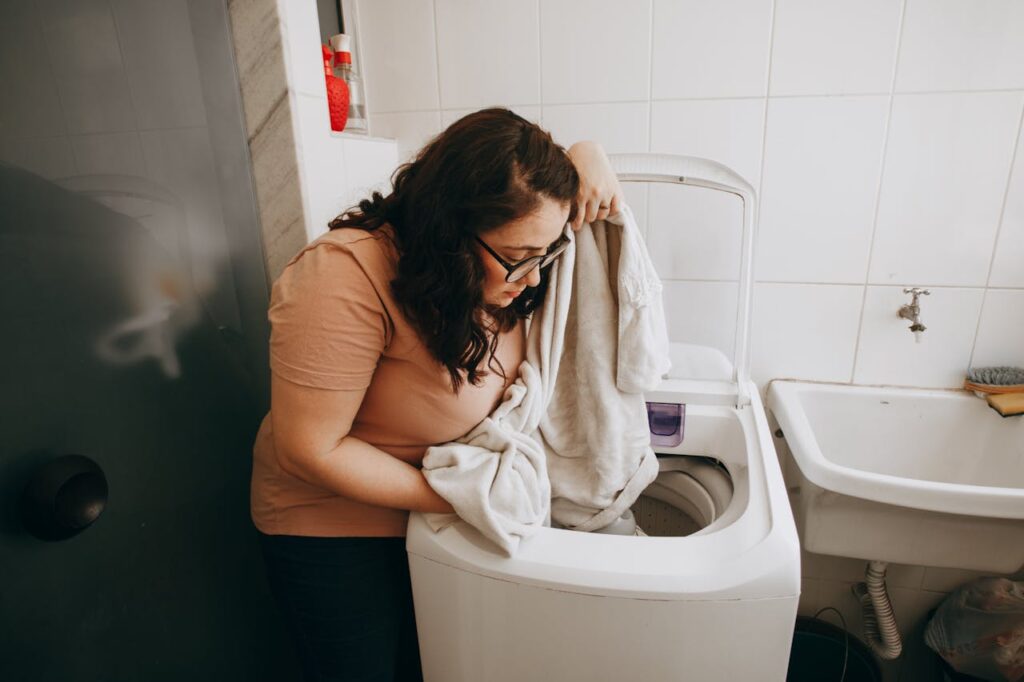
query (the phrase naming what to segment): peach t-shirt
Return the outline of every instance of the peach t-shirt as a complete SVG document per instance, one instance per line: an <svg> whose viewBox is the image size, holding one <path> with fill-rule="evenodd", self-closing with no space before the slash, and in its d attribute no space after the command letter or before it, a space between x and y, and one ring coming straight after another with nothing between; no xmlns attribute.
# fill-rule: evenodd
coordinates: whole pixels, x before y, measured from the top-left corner
<svg viewBox="0 0 1024 682"><path fill-rule="evenodd" d="M390 281L395 277L398 255L391 228L388 224L373 232L350 227L331 231L308 245L291 260L273 286L269 311L271 325L270 368L276 376L301 385L332 390L367 389L349 434L418 467L428 446L458 439L494 410L507 386L515 380L524 351L523 322L500 337L496 354L508 378L504 382L497 372L489 372L480 387L464 382L458 396L452 393L448 370L433 358L391 294ZM255 526L264 533L311 536L404 536L408 512L360 503L307 483L280 470L275 452L271 418L268 412L256 437L251 487L251 513Z"/></svg>

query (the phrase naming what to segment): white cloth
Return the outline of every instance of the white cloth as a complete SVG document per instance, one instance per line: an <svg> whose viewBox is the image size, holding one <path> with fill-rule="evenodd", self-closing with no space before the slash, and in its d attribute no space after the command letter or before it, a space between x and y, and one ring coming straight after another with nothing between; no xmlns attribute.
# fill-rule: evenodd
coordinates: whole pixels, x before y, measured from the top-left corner
<svg viewBox="0 0 1024 682"><path fill-rule="evenodd" d="M454 507L456 514L426 514L426 521L436 532L460 517L513 556L520 542L551 521L581 530L595 530L617 519L657 475L657 463L650 446L643 391L654 387L670 366L660 283L630 208L624 205L620 213L579 230L561 258L551 266L549 287L543 304L528 323L526 354L515 383L507 389L498 408L460 440L427 449L422 466L427 482Z"/></svg>
<svg viewBox="0 0 1024 682"><path fill-rule="evenodd" d="M550 521L550 489L543 447L534 434L550 403L562 353L563 340L572 294L575 241L570 241L564 253L550 268L548 289L543 303L528 322L525 356L515 382L505 391L502 402L491 414L458 441L428 448L422 463L423 473L433 489L454 507L456 514L425 514L425 519L435 532L462 518L512 556L522 538L528 537Z"/></svg>
<svg viewBox="0 0 1024 682"><path fill-rule="evenodd" d="M668 339L661 296L662 286L629 207L577 233L572 301L564 337L564 349L554 396L538 430L546 451L548 472L552 488L552 521L558 525L582 531L595 531L617 520L657 476L658 464L652 448L643 391L655 388L670 367Z"/></svg>

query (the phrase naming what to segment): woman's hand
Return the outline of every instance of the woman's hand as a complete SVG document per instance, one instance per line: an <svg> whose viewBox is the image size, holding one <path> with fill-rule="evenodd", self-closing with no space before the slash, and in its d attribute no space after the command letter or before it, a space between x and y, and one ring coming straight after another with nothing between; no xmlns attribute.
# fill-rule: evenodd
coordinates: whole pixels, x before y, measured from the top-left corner
<svg viewBox="0 0 1024 682"><path fill-rule="evenodd" d="M572 223L573 230L578 230L584 222L592 222L605 219L610 215L618 212L625 199L616 175L612 168L609 160L600 144L590 141L574 143L567 152L581 178L580 191L576 200L577 208L576 216Z"/></svg>

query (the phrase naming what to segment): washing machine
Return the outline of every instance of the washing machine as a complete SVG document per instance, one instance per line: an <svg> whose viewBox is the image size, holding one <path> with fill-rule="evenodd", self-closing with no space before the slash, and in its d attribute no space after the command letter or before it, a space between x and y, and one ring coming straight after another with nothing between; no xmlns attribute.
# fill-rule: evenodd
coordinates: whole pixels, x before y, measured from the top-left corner
<svg viewBox="0 0 1024 682"><path fill-rule="evenodd" d="M754 190L740 175L714 160L676 155L634 154L610 157L621 182L681 184L722 192L741 201L735 335L732 360L718 348L698 343L672 343L672 369L655 390L646 393L652 447L658 456L659 474L631 508L639 532L631 535L544 528L522 542L515 557L508 557L469 525L461 521L435 533L418 513L410 514L407 545L423 671L425 682L599 682L691 680L701 682L748 680L771 682L785 679L800 590L800 559L798 537L761 399L749 375L749 333L756 225ZM666 290L666 312L673 310Z"/></svg>

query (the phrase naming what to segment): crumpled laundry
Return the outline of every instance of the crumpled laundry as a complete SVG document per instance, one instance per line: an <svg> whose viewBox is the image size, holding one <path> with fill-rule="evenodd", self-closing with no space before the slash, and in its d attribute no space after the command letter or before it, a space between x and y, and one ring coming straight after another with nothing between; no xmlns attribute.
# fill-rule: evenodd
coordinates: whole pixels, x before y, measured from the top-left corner
<svg viewBox="0 0 1024 682"><path fill-rule="evenodd" d="M597 530L617 520L659 473L656 458L651 448L643 391L655 388L670 367L669 345L662 300L662 287L630 208L624 204L619 213L579 229L563 255L552 265L545 301L528 322L526 355L515 382L505 391L501 405L460 440L427 449L422 470L430 486L452 505L457 514L425 514L428 523L436 532L461 517L512 557L522 540L548 524L584 531Z"/></svg>

